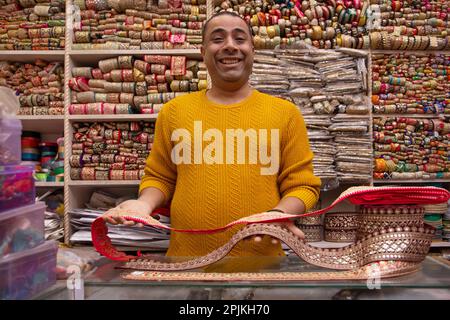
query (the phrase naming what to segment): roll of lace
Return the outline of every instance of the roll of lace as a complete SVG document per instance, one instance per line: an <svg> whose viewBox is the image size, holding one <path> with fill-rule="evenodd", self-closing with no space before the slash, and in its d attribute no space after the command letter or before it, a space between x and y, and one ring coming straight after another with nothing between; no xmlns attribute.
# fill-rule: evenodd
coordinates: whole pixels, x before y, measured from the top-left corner
<svg viewBox="0 0 450 320"><path fill-rule="evenodd" d="M439 119L428 119L397 117L386 117L382 118L374 118L373 122L374 140L374 179L396 179L400 180L407 179L446 179L450 178L450 163L449 159L450 151L450 135L450 123L449 118Z"/></svg>
<svg viewBox="0 0 450 320"><path fill-rule="evenodd" d="M406 1L392 1L391 5L381 0L371 0L371 9L375 11L374 19L370 22L372 31L370 35L371 45L372 49L405 50L447 50L450 48L449 35L450 28L448 22L448 2L444 0L429 1L425 0L412 2Z"/></svg>
<svg viewBox="0 0 450 320"><path fill-rule="evenodd" d="M358 219L358 212L337 212L335 213L326 213L324 220L324 240L331 242L352 242L356 241L357 237Z"/></svg>
<svg viewBox="0 0 450 320"><path fill-rule="evenodd" d="M299 227L303 232L305 235L305 241L308 242L318 242L323 240L323 227L320 225L299 225Z"/></svg>
<svg viewBox="0 0 450 320"><path fill-rule="evenodd" d="M147 50L162 49L175 49L198 48L202 41L201 32L203 24L206 19L206 0L195 1L195 5L189 0L163 2L159 1L156 6L153 1L122 0L104 1L78 0L73 4L80 8L79 16L73 26L74 40L72 48L76 50L93 49L116 49L120 50L133 49L143 49Z"/></svg>
<svg viewBox="0 0 450 320"><path fill-rule="evenodd" d="M18 113L20 115L64 115L64 96L63 92L64 76L64 67L62 63L56 62L50 63L37 59L35 63L30 63L12 62L4 61L0 62L0 85L8 87L16 91L19 95L20 107Z"/></svg>
<svg viewBox="0 0 450 320"><path fill-rule="evenodd" d="M448 78L450 71L450 54L426 54L401 53L397 54L374 54L372 57L372 96L373 112L383 114L450 114L450 86Z"/></svg>
<svg viewBox="0 0 450 320"><path fill-rule="evenodd" d="M446 215L449 209L447 202L439 204L431 205L427 205L423 206L425 214L424 217L424 222L436 228L436 231L434 239L440 241L448 239L448 231L449 227Z"/></svg>
<svg viewBox="0 0 450 320"><path fill-rule="evenodd" d="M69 86L72 90L72 103L69 107L69 114L115 114L138 113L158 113L161 108L161 105L180 95L206 88L206 80L199 80L198 73L207 71L204 63L193 59L188 59L184 56L150 55L139 58L129 55L125 55L99 61L98 68L86 67L77 67L72 70L73 77L69 81Z"/></svg>
<svg viewBox="0 0 450 320"><path fill-rule="evenodd" d="M393 228L401 227L402 228L407 227L412 229L416 228L417 229L423 227L424 219L424 210L422 207L414 206L361 206L358 218L358 239L364 238L368 235L388 227Z"/></svg>
<svg viewBox="0 0 450 320"><path fill-rule="evenodd" d="M328 49L338 47L346 47L358 49L366 49L370 46L368 30L366 24L369 3L365 1L349 1L342 3L331 1L321 2L299 1L286 1L282 2L271 0L256 1L242 0L233 1L226 0L219 3L215 8L215 12L226 10L231 10L236 12L248 22L253 32L255 47L259 49L271 49L277 46L283 48L303 43L319 48Z"/></svg>
<svg viewBox="0 0 450 320"><path fill-rule="evenodd" d="M14 0L10 1L2 0L0 3L0 33L0 50L57 50L64 49L65 43L65 0L40 1Z"/></svg>
<svg viewBox="0 0 450 320"><path fill-rule="evenodd" d="M430 214L426 213L424 217L424 222L436 228L436 231L433 239L441 241L442 240L443 232L443 224L442 215L438 214Z"/></svg>
<svg viewBox="0 0 450 320"><path fill-rule="evenodd" d="M87 123L73 123L74 134L72 145L72 154L69 161L71 167L70 174L72 180L138 180L143 176L144 172L145 163L151 148L154 137L154 122L135 122L97 123L91 124Z"/></svg>

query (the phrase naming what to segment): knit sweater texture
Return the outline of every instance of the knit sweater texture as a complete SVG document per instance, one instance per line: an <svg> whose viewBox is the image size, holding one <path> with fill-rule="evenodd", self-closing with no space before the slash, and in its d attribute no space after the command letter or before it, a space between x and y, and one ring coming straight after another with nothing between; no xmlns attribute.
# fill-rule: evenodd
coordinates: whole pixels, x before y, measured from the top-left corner
<svg viewBox="0 0 450 320"><path fill-rule="evenodd" d="M154 144L146 163L145 174L141 181L140 192L146 188L155 187L162 191L170 205L171 227L178 229L211 229L221 227L240 218L273 209L283 197L295 197L303 201L307 210L313 207L318 200L321 180L314 175L312 163L313 155L310 148L304 121L297 107L288 101L253 90L250 96L238 103L226 105L214 103L207 98L205 90L175 98L164 105L158 116L156 124ZM243 226L235 226L223 232L208 234L199 234L172 232L167 256L201 257L225 244ZM260 243L247 240L241 241L231 252L231 256L283 256L280 244L272 244L270 237L264 236ZM226 135L231 129L241 129L248 134L240 149L237 137ZM256 140L256 152L251 146L250 139ZM266 173L271 164L276 170L271 174ZM274 165L277 153L279 158L278 166ZM261 150L269 154L265 157L260 155Z"/></svg>

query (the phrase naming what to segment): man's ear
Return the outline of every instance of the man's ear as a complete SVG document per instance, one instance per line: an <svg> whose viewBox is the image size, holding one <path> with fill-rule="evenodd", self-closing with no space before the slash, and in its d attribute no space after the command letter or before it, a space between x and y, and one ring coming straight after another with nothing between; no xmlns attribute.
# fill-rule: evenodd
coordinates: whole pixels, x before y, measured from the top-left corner
<svg viewBox="0 0 450 320"><path fill-rule="evenodd" d="M203 43L200 48L201 54L204 58L205 53L205 49Z"/></svg>

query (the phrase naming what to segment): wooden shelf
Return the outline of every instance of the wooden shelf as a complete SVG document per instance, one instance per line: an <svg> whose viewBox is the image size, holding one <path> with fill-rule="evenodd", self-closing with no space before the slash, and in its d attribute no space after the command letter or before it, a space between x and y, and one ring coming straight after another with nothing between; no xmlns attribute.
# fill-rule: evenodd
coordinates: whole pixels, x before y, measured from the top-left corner
<svg viewBox="0 0 450 320"><path fill-rule="evenodd" d="M44 116L17 116L18 119L22 121L23 130L30 131L35 131L43 133L54 134L58 135L63 136L64 132L64 115L56 116L50 116L46 115Z"/></svg>
<svg viewBox="0 0 450 320"><path fill-rule="evenodd" d="M65 116L63 115L19 115L16 117L20 120L25 121L31 121L50 120L64 120Z"/></svg>
<svg viewBox="0 0 450 320"><path fill-rule="evenodd" d="M36 187L43 188L57 188L64 187L64 182L46 182L36 181L35 184Z"/></svg>
<svg viewBox="0 0 450 320"><path fill-rule="evenodd" d="M0 50L0 60L3 61L26 62L35 62L38 58L43 60L52 62L54 61L63 62L65 58L65 50Z"/></svg>
<svg viewBox="0 0 450 320"><path fill-rule="evenodd" d="M450 248L450 242L446 241L432 241L431 246L433 248Z"/></svg>
<svg viewBox="0 0 450 320"><path fill-rule="evenodd" d="M128 121L151 120L155 120L159 114L119 114L115 115L71 115L67 117L71 121L94 122L117 121Z"/></svg>
<svg viewBox="0 0 450 320"><path fill-rule="evenodd" d="M392 184L411 183L434 183L441 182L446 183L450 182L450 179L431 179L427 180L423 179L419 179L417 180L373 180L374 184Z"/></svg>
<svg viewBox="0 0 450 320"><path fill-rule="evenodd" d="M140 184L140 180L71 180L66 183L70 186L137 186Z"/></svg>

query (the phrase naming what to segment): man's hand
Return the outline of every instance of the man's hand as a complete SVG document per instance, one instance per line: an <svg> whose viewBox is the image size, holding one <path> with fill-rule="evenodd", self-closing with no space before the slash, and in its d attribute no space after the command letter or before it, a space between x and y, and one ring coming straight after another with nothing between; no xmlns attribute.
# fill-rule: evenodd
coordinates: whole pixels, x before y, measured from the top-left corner
<svg viewBox="0 0 450 320"><path fill-rule="evenodd" d="M135 216L144 218L148 218L152 211L153 211L149 204L144 201L140 200L127 200L116 207L109 210L105 212L101 217L107 222L114 225L121 224L128 226L134 226L143 227L143 223L136 223L133 221L129 221L122 217L127 216Z"/></svg>
<svg viewBox="0 0 450 320"><path fill-rule="evenodd" d="M289 222L285 222L275 223L279 225L280 225L290 231L300 239L304 239L305 237L303 231L298 228L292 221L287 221ZM256 235L258 236L254 236L250 237L250 240L252 240L258 243L262 241L262 236ZM276 245L277 244L279 243L279 240L275 238L272 238L272 244Z"/></svg>

